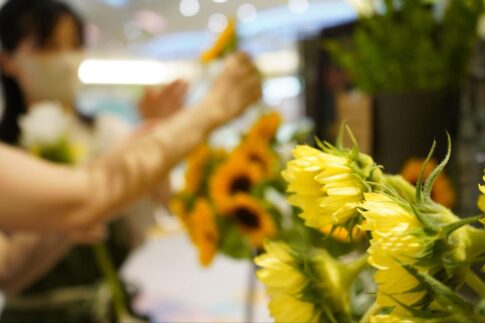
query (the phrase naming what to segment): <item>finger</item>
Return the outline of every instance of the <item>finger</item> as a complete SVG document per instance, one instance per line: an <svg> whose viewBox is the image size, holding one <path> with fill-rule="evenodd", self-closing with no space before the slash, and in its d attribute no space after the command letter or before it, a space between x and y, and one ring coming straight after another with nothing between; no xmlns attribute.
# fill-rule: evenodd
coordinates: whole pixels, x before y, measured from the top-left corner
<svg viewBox="0 0 485 323"><path fill-rule="evenodd" d="M107 231L105 226L103 225L97 225L97 226L78 232L73 233L71 236L72 241L76 243L85 244L92 244L100 241L106 238L107 236Z"/></svg>

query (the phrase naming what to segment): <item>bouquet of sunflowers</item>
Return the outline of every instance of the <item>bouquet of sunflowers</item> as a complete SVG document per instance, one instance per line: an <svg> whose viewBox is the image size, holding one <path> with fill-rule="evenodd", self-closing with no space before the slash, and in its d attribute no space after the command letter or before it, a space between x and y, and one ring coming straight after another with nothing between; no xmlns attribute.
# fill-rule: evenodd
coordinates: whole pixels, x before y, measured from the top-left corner
<svg viewBox="0 0 485 323"><path fill-rule="evenodd" d="M434 144L414 186L402 177L388 174L367 155L360 152L354 138L352 148L345 148L342 143L343 130L336 144L319 143L319 149L306 146L298 146L293 150L294 159L288 162L282 176L288 182L289 203L300 209L306 230L321 234L325 227L327 236L338 230L345 230L348 240L361 239L344 254L338 254L331 248L324 248L304 239L266 241L264 245L265 253L255 258L255 262L260 268L257 275L266 287L270 298L269 308L275 322L485 322L485 283L482 279L480 267L485 262L485 231L481 223L484 214L462 219L447 208L432 199L433 186L448 162L451 147L445 159L430 172L427 166L433 154ZM477 206L485 213L485 184L478 187L482 193Z"/></svg>
<svg viewBox="0 0 485 323"><path fill-rule="evenodd" d="M280 174L283 165L277 153L275 136L280 124L280 115L274 112L263 114L242 138L241 143L231 151L215 148L203 143L186 161L185 186L171 201L171 209L180 219L198 250L200 263L205 266L209 265L218 251L233 258L249 258L262 246L265 239L276 237L281 227L283 214L278 205L269 199L267 194L284 191L284 183Z"/></svg>

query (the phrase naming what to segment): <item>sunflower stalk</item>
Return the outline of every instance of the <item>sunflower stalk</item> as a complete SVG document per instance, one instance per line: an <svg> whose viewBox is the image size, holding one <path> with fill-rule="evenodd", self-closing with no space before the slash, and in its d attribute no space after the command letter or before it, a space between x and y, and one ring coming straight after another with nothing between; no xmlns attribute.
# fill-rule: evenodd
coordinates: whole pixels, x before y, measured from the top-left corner
<svg viewBox="0 0 485 323"><path fill-rule="evenodd" d="M368 309L359 322L361 323L365 323L369 322L371 317L379 312L383 307L376 302L374 302Z"/></svg>
<svg viewBox="0 0 485 323"><path fill-rule="evenodd" d="M367 263L369 256L367 253L361 256L357 259L352 262L347 266L349 274L349 277L352 281L367 267Z"/></svg>
<svg viewBox="0 0 485 323"><path fill-rule="evenodd" d="M100 269L104 277L108 284L109 289L111 293L113 301L113 305L117 319L117 321L121 322L131 317L128 310L126 307L127 302L123 290L122 284L119 278L115 268L113 264L105 243L98 243L93 247L97 262Z"/></svg>
<svg viewBox="0 0 485 323"><path fill-rule="evenodd" d="M465 283L472 289L483 299L485 299L485 282L481 279L469 268L465 269L464 274Z"/></svg>
<svg viewBox="0 0 485 323"><path fill-rule="evenodd" d="M479 220L485 217L485 213L484 215L480 215L472 217L469 217L455 222L445 226L443 229L443 234L447 237L456 230L466 225L470 224L475 223Z"/></svg>

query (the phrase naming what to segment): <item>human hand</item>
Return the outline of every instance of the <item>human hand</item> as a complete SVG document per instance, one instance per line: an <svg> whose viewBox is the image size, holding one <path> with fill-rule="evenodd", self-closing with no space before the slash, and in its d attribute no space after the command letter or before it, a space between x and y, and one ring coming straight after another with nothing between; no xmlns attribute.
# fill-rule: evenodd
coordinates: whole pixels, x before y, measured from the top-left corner
<svg viewBox="0 0 485 323"><path fill-rule="evenodd" d="M69 237L73 243L80 244L94 244L99 242L103 240L107 237L107 230L105 224L98 224L83 230L70 233Z"/></svg>
<svg viewBox="0 0 485 323"><path fill-rule="evenodd" d="M147 87L144 94L139 103L138 108L140 114L146 122L146 120L161 119L169 117L182 108L186 94L188 90L188 86L187 82L180 80L176 80L163 88L159 89Z"/></svg>
<svg viewBox="0 0 485 323"><path fill-rule="evenodd" d="M256 102L261 98L261 77L256 67L248 55L242 52L238 52L231 55L226 59L222 73L217 77L202 104L203 109L214 116L218 122L223 123L228 121L236 117L244 111L247 107Z"/></svg>

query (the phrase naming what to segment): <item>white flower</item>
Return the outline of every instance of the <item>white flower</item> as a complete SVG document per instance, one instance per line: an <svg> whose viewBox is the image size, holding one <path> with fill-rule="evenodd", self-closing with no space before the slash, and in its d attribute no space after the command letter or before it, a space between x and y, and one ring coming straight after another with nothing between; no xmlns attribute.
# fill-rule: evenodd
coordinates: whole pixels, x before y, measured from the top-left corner
<svg viewBox="0 0 485 323"><path fill-rule="evenodd" d="M34 146L45 146L54 145L60 141L65 136L69 133L74 121L73 117L63 110L62 106L55 102L43 102L30 107L29 113L18 120L22 135L22 145L27 148L30 148Z"/></svg>

